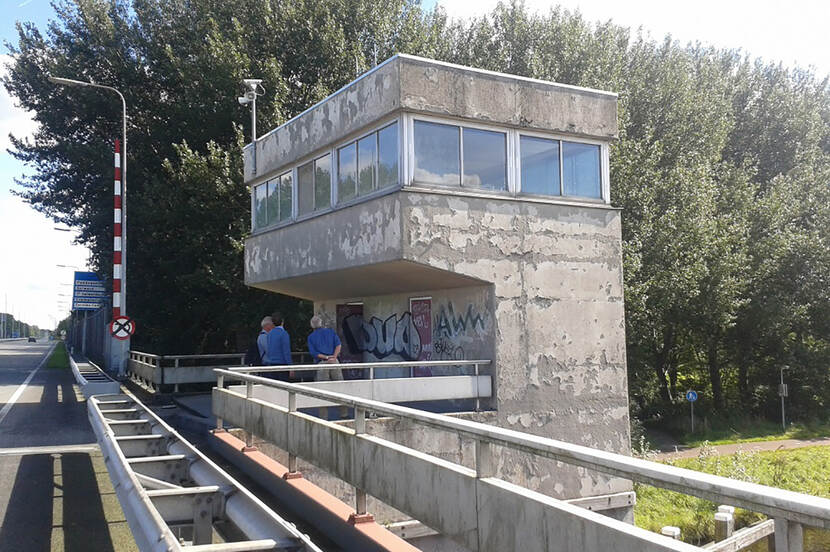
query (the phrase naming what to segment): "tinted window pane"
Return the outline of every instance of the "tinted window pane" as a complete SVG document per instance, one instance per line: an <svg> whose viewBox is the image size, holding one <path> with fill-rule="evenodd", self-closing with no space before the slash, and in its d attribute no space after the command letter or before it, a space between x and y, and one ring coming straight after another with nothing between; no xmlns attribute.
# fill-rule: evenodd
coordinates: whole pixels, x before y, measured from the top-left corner
<svg viewBox="0 0 830 552"><path fill-rule="evenodd" d="M315 161L314 209L317 210L330 207L331 194L331 155L327 155Z"/></svg>
<svg viewBox="0 0 830 552"><path fill-rule="evenodd" d="M279 212L279 220L286 220L291 218L292 214L292 176L290 172L281 177L280 187Z"/></svg>
<svg viewBox="0 0 830 552"><path fill-rule="evenodd" d="M267 214L267 223L271 224L279 220L279 177L268 182Z"/></svg>
<svg viewBox="0 0 830 552"><path fill-rule="evenodd" d="M377 134L374 133L369 136L365 137L358 142L358 194L361 195L367 194L376 188L376 180Z"/></svg>
<svg viewBox="0 0 830 552"><path fill-rule="evenodd" d="M298 168L298 213L302 215L313 211L314 207L314 177L313 162L310 162Z"/></svg>
<svg viewBox="0 0 830 552"><path fill-rule="evenodd" d="M560 195L559 141L531 137L521 136L520 141L521 163L521 191L525 193L549 195Z"/></svg>
<svg viewBox="0 0 830 552"><path fill-rule="evenodd" d="M266 207L267 190L266 185L262 184L255 188L254 201L254 206L255 228L261 228L267 225L267 205Z"/></svg>
<svg viewBox="0 0 830 552"><path fill-rule="evenodd" d="M378 187L382 188L398 184L398 161L399 157L398 148L398 133L397 122L386 127L378 132Z"/></svg>
<svg viewBox="0 0 830 552"><path fill-rule="evenodd" d="M506 137L505 133L475 129L463 128L463 157L464 171L463 186L473 187L494 190L506 190Z"/></svg>
<svg viewBox="0 0 830 552"><path fill-rule="evenodd" d="M338 202L346 201L355 197L356 193L356 145L354 143L342 148L338 152Z"/></svg>
<svg viewBox="0 0 830 552"><path fill-rule="evenodd" d="M415 165L414 176L416 181L434 184L460 185L459 138L459 127L455 126L419 121L415 121L414 128L414 143Z"/></svg>
<svg viewBox="0 0 830 552"><path fill-rule="evenodd" d="M600 173L600 147L596 145L567 142L562 142L563 168L563 187L565 195L596 198L601 198Z"/></svg>

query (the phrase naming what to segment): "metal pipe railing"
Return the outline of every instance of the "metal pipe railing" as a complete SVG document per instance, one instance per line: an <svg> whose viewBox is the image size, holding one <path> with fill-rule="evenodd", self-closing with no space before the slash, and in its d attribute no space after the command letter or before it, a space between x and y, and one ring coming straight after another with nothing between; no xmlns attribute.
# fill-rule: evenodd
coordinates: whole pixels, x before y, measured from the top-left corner
<svg viewBox="0 0 830 552"><path fill-rule="evenodd" d="M401 418L444 431L450 431L488 445L498 445L542 457L694 496L722 504L729 504L784 520L830 529L830 500L776 488L739 481L595 449L485 424L376 401L242 373L238 370L214 369L217 376L217 388L241 397L246 396L223 388L225 378L259 384L387 416Z"/></svg>

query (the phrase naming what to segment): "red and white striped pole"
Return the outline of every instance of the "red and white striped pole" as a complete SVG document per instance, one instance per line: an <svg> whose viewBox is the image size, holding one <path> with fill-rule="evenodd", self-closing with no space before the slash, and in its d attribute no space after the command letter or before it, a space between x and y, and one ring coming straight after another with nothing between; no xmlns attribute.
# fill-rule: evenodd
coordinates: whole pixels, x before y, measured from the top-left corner
<svg viewBox="0 0 830 552"><path fill-rule="evenodd" d="M113 293L112 303L113 307L113 319L121 316L122 253L122 192L121 169L121 147L120 142L117 138L115 141L115 154L114 158L115 168L114 191L114 241L113 264L113 277L112 281Z"/></svg>

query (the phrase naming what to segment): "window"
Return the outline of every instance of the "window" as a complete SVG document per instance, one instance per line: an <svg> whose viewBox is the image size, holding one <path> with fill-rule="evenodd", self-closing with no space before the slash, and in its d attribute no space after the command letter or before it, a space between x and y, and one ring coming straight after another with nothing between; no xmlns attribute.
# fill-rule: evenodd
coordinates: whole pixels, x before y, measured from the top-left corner
<svg viewBox="0 0 830 552"><path fill-rule="evenodd" d="M353 143L338 150L338 197L340 201L347 201L355 197L357 193L356 176L356 144Z"/></svg>
<svg viewBox="0 0 830 552"><path fill-rule="evenodd" d="M298 214L302 215L330 207L331 181L331 154L327 154L298 168Z"/></svg>
<svg viewBox="0 0 830 552"><path fill-rule="evenodd" d="M290 172L280 176L279 195L279 221L289 220L292 216L292 195L293 191L292 186L292 176Z"/></svg>
<svg viewBox="0 0 830 552"><path fill-rule="evenodd" d="M562 141L563 190L565 195L596 198L601 198L600 157L600 147L597 145Z"/></svg>
<svg viewBox="0 0 830 552"><path fill-rule="evenodd" d="M521 192L533 194L595 198L602 198L601 155L600 145L564 141L526 136L522 135L520 139Z"/></svg>
<svg viewBox="0 0 830 552"><path fill-rule="evenodd" d="M397 184L398 180L398 146L397 123L391 125L340 148L338 152L338 202L346 202L356 197L368 194L376 190Z"/></svg>
<svg viewBox="0 0 830 552"><path fill-rule="evenodd" d="M396 122L378 131L378 170L377 174L378 184L378 188L384 188L398 184L398 168L399 158L398 135L398 126Z"/></svg>
<svg viewBox="0 0 830 552"><path fill-rule="evenodd" d="M358 152L358 195L364 195L373 191L377 187L376 178L377 148L377 134L373 133L357 142Z"/></svg>
<svg viewBox="0 0 830 552"><path fill-rule="evenodd" d="M463 186L494 190L507 190L507 166L506 133L468 128L463 128L463 182Z"/></svg>
<svg viewBox="0 0 830 552"><path fill-rule="evenodd" d="M298 168L298 214L302 215L314 211L314 165L313 161Z"/></svg>
<svg viewBox="0 0 830 552"><path fill-rule="evenodd" d="M269 225L279 221L279 186L280 180L278 176L277 178L271 180L267 182L268 195L266 203L267 203L267 224Z"/></svg>
<svg viewBox="0 0 830 552"><path fill-rule="evenodd" d="M254 198L254 212L255 222L254 226L257 228L261 228L267 226L267 206L266 202L267 198L267 184L262 184L255 187Z"/></svg>
<svg viewBox="0 0 830 552"><path fill-rule="evenodd" d="M520 136L521 183L521 191L525 193L545 195L560 195L559 141L525 136Z"/></svg>
<svg viewBox="0 0 830 552"><path fill-rule="evenodd" d="M331 203L331 155L328 154L314 161L315 168L314 187L314 211L330 207Z"/></svg>
<svg viewBox="0 0 830 552"><path fill-rule="evenodd" d="M493 190L507 190L507 133L416 120L414 126L415 181L428 184L451 185Z"/></svg>
<svg viewBox="0 0 830 552"><path fill-rule="evenodd" d="M416 120L414 124L414 151L415 155L414 176L416 181L429 184L460 185L460 130L457 126L427 122Z"/></svg>

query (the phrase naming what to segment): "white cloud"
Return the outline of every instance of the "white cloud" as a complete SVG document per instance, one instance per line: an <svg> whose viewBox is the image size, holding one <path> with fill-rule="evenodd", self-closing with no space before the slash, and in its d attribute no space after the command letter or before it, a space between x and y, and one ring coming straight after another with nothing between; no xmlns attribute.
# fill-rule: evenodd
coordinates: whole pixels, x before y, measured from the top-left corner
<svg viewBox="0 0 830 552"><path fill-rule="evenodd" d="M31 137L36 130L38 125L33 119L31 113L17 107L14 100L8 93L4 87L0 85L0 154L6 155L6 149L10 147L9 133L13 133L18 138ZM12 55L0 55L0 76L5 76L7 70L5 66L13 61Z"/></svg>
<svg viewBox="0 0 830 552"><path fill-rule="evenodd" d="M579 9L588 21L606 21L610 19L619 24L634 28L641 26L654 38L661 39L667 33L683 43L698 41L720 47L740 48L754 56L804 67L813 64L821 75L830 74L830 42L826 29L830 16L830 3L825 0L798 0L787 2L779 0L699 0L695 2L666 2L662 0L562 0L558 2L547 0L525 0L528 9L545 13L558 4L570 10ZM439 4L453 17L467 17L488 13L498 4L497 0L438 0Z"/></svg>

